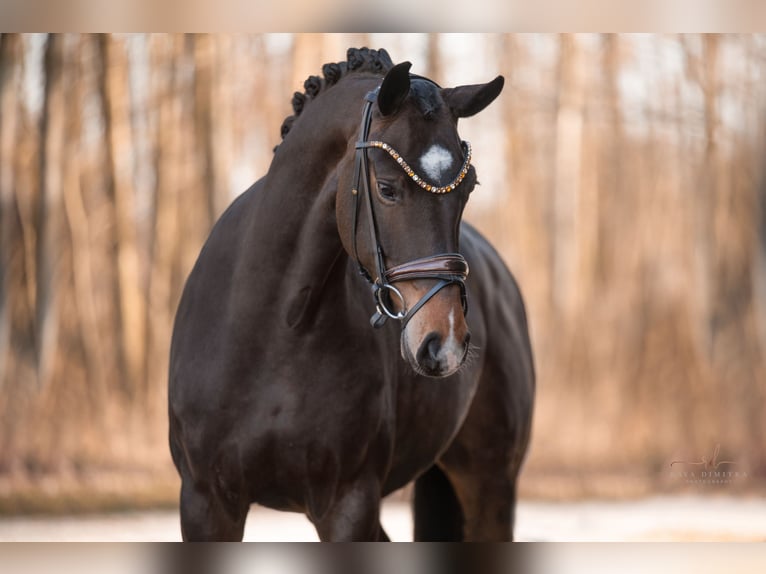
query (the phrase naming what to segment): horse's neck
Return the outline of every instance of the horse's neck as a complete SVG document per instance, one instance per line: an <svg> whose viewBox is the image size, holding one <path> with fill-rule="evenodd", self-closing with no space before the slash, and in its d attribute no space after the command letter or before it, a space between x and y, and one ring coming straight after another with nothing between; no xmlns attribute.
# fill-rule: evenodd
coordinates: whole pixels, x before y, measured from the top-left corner
<svg viewBox="0 0 766 574"><path fill-rule="evenodd" d="M280 237L282 250L279 265L285 265L280 288L283 295L283 313L289 327L296 328L305 323L313 314L333 268L345 254L339 237L336 223L334 193L335 179L333 174L328 174L322 188L316 191L316 196L313 202L305 204L286 205L286 210L303 212L289 219L287 224L278 223L281 229Z"/></svg>
<svg viewBox="0 0 766 574"><path fill-rule="evenodd" d="M334 122L324 114L314 113L312 117L300 117L278 150L265 181L263 200L259 208L259 221L252 226L254 244L261 250L265 244L273 246L281 273L275 277L278 284L271 287L279 290L281 311L289 326L295 328L306 323L313 313L332 270L345 256L338 233L335 213L336 169L347 149L349 140L355 137L354 121L347 112ZM361 113L361 95L358 104Z"/></svg>

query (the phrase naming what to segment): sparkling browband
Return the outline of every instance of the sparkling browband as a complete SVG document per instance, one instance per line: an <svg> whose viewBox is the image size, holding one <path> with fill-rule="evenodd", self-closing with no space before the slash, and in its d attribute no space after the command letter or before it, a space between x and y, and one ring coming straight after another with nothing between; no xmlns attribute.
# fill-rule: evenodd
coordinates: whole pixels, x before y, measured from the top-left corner
<svg viewBox="0 0 766 574"><path fill-rule="evenodd" d="M396 150L389 145L380 141L373 140L365 143L365 147L374 147L382 149L388 153L402 168L412 180L422 188L432 193L439 194L449 193L459 185L465 177L470 166L471 156L471 146L469 142L462 142L465 149L465 159L462 167L457 177L449 184L441 187L429 183L424 179L418 175L413 170Z"/></svg>

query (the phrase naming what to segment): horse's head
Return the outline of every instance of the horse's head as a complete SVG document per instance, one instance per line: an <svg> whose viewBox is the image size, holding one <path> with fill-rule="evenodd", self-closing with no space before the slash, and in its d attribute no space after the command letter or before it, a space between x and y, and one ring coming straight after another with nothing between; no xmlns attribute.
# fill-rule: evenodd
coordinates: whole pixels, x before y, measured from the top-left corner
<svg viewBox="0 0 766 574"><path fill-rule="evenodd" d="M476 181L475 171L470 164L470 145L461 141L457 131L457 119L477 114L498 96L504 84L501 76L489 83L444 89L429 80L409 74L410 63L406 62L393 67L386 75L377 93L368 94L364 107L362 124L342 173L337 201L339 231L346 250L358 262L372 284L378 310L371 322L379 327L387 316L402 320L401 353L417 373L437 377L450 376L462 366L468 354L470 335L465 318L466 305L464 280L468 272L467 264L459 253L459 229L463 210Z"/></svg>

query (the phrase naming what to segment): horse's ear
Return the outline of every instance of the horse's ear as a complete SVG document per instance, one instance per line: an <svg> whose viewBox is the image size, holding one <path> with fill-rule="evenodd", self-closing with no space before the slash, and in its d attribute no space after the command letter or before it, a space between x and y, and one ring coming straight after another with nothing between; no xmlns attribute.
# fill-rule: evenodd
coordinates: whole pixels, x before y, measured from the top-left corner
<svg viewBox="0 0 766 574"><path fill-rule="evenodd" d="M442 94L445 101L453 112L457 118L462 118L469 117L481 111L486 107L499 95L503 88L504 84L504 77L500 75L489 83L483 84L467 85L444 89Z"/></svg>
<svg viewBox="0 0 766 574"><path fill-rule="evenodd" d="M397 111L409 92L410 86L409 70L411 66L411 62L403 62L395 66L386 74L379 91L377 98L379 110L383 116L387 116Z"/></svg>

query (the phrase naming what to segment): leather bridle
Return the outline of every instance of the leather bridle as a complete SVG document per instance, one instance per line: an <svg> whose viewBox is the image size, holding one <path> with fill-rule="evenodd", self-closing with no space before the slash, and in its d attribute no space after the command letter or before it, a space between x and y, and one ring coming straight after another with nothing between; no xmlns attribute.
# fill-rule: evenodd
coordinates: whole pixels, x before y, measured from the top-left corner
<svg viewBox="0 0 766 574"><path fill-rule="evenodd" d="M380 142L370 142L368 138L372 115L372 107L377 98L378 88L365 96L359 139L356 144L354 174L352 182L353 209L352 234L353 252L361 274L371 286L376 309L369 321L374 328L381 328L389 317L402 321L402 331L413 315L441 290L450 285L456 285L460 288L463 313L467 314L467 302L465 280L469 272L468 264L460 253L444 253L417 259L386 269L383 250L379 240L373 204L368 163L367 150L372 147L380 147ZM374 248L375 272L374 276L363 266L359 258L357 246L357 230L360 193L364 193L372 247ZM412 308L407 309L403 296L393 283L418 279L430 279L438 281ZM459 185L470 161L470 147L461 176L453 186ZM399 299L401 310L397 312L392 308L392 297Z"/></svg>

